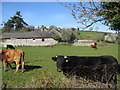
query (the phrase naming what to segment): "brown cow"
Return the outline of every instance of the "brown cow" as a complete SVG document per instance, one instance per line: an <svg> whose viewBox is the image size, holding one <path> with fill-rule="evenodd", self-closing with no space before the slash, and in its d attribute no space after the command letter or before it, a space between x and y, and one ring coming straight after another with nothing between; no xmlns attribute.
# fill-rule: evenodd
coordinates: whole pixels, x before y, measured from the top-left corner
<svg viewBox="0 0 120 90"><path fill-rule="evenodd" d="M97 49L97 46L95 45L90 45L91 48Z"/></svg>
<svg viewBox="0 0 120 90"><path fill-rule="evenodd" d="M22 65L22 72L24 72L24 52L21 50L2 50L2 62L4 66L4 71L6 71L6 64L10 64L14 62L16 63L16 73L18 70L20 65Z"/></svg>
<svg viewBox="0 0 120 90"><path fill-rule="evenodd" d="M86 37L91 37L91 35L86 35Z"/></svg>

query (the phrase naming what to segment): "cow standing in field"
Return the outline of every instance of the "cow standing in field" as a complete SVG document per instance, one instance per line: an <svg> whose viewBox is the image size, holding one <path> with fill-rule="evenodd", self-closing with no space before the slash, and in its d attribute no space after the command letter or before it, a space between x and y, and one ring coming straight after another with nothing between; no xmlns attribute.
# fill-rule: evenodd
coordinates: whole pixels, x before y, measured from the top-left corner
<svg viewBox="0 0 120 90"><path fill-rule="evenodd" d="M96 49L97 49L97 43L93 43L95 44L91 44L90 47Z"/></svg>
<svg viewBox="0 0 120 90"><path fill-rule="evenodd" d="M7 45L6 49L11 48L9 49L14 49L15 51L15 47L12 45Z"/></svg>
<svg viewBox="0 0 120 90"><path fill-rule="evenodd" d="M22 65L22 72L24 72L24 52L21 50L2 50L2 62L4 66L4 71L6 71L6 64L10 64L14 62L15 62L16 66L16 73L18 70L20 65Z"/></svg>
<svg viewBox="0 0 120 90"><path fill-rule="evenodd" d="M55 56L57 57L52 57L52 60L57 62L57 71L59 72L63 72L64 75L68 77L74 76L74 75L78 77L82 77L88 79L96 81L99 81L105 83L112 83L110 82L114 83L115 87L117 84L117 67L118 63L116 59L112 56L97 56L93 57L87 56Z"/></svg>

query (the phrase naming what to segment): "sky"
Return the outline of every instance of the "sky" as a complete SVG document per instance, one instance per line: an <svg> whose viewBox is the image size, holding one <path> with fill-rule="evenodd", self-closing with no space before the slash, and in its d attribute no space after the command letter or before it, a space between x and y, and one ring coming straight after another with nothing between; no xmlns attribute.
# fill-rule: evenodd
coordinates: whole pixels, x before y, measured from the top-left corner
<svg viewBox="0 0 120 90"><path fill-rule="evenodd" d="M73 16L71 14L71 10L67 8L62 6L60 3L56 2L2 2L2 4L0 4L2 7L2 21L0 21L1 22L7 22L10 17L15 15L16 10L17 11L20 11L22 16L22 17L27 24L28 22L28 25L32 25L36 27L43 25L47 27L50 27L52 25L63 28L78 28L76 27L81 25L79 24L78 24L76 20L74 20ZM113 32L107 28L109 27L106 27L106 26L99 23L93 26L98 27L97 30L98 31Z"/></svg>

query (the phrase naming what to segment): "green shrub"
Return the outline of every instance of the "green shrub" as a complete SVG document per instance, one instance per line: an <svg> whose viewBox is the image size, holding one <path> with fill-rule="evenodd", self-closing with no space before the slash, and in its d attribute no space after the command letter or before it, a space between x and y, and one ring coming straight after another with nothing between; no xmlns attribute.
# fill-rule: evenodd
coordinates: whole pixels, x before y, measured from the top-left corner
<svg viewBox="0 0 120 90"><path fill-rule="evenodd" d="M61 42L63 40L59 37L61 36L55 35L53 36L54 40L55 40L59 42Z"/></svg>

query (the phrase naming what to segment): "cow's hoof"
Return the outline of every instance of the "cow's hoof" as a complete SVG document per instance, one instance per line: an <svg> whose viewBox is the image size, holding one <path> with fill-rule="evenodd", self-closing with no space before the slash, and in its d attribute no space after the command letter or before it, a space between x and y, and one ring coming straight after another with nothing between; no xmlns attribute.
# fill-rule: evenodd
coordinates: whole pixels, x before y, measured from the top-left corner
<svg viewBox="0 0 120 90"><path fill-rule="evenodd" d="M25 71L25 69L21 71L24 73Z"/></svg>
<svg viewBox="0 0 120 90"><path fill-rule="evenodd" d="M13 72L16 74L18 71Z"/></svg>
<svg viewBox="0 0 120 90"><path fill-rule="evenodd" d="M5 73L7 70L4 70Z"/></svg>
<svg viewBox="0 0 120 90"><path fill-rule="evenodd" d="M23 74L25 71L22 71Z"/></svg>

